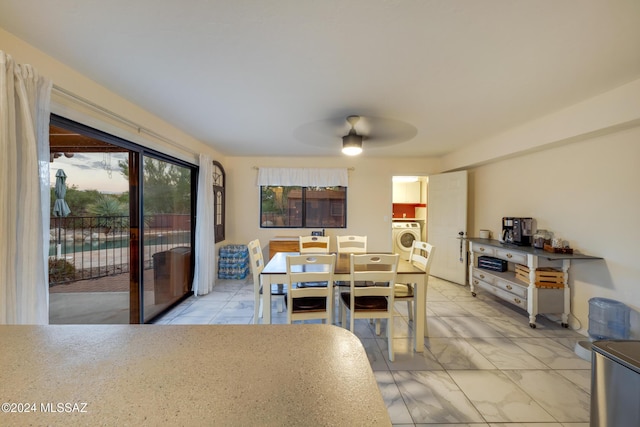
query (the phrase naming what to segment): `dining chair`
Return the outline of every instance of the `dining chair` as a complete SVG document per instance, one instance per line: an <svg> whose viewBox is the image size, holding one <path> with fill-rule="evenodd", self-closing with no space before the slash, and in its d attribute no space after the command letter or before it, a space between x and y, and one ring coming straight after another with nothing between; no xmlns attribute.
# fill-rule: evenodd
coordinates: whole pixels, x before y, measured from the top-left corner
<svg viewBox="0 0 640 427"><path fill-rule="evenodd" d="M329 253L330 241L329 236L299 236L299 253Z"/></svg>
<svg viewBox="0 0 640 427"><path fill-rule="evenodd" d="M345 235L347 236L336 236L337 246L337 253L366 253L367 249L367 236Z"/></svg>
<svg viewBox="0 0 640 427"><path fill-rule="evenodd" d="M338 235L336 238L338 255L339 254L359 253L358 254L366 253L367 249L367 236L349 235ZM335 285L339 298L339 293L350 286L350 281L336 281L334 285ZM357 283L356 286L363 286L365 283Z"/></svg>
<svg viewBox="0 0 640 427"><path fill-rule="evenodd" d="M261 274L265 266L263 254L259 239L248 242L251 269L254 286L254 323L258 324L263 314L263 302L261 296L263 292L262 279ZM272 284L270 290L272 295L278 295L282 296L286 295L283 284Z"/></svg>
<svg viewBox="0 0 640 427"><path fill-rule="evenodd" d="M340 294L341 322L344 328L346 324L347 311L350 311L350 332L354 332L356 319L387 319L387 333L389 356L389 361L394 361L393 338L394 290L399 254L350 254L350 290ZM376 334L380 335L380 323L376 321ZM356 286L356 282L366 282L368 286Z"/></svg>
<svg viewBox="0 0 640 427"><path fill-rule="evenodd" d="M291 255L286 258L286 279L288 291L284 301L287 308L287 323L290 324L296 320L322 319L323 323L332 323L333 296L333 276L336 258L336 254L305 254L303 255ZM314 286L304 286L312 282Z"/></svg>
<svg viewBox="0 0 640 427"><path fill-rule="evenodd" d="M426 275L425 280L425 289L428 284L429 272L435 249L431 244L425 242L414 240L410 253L409 260L410 263L424 271ZM407 303L408 317L411 322L413 319L413 305L415 302L415 285L412 283L396 283L394 287L394 298L396 302L401 301L406 301Z"/></svg>

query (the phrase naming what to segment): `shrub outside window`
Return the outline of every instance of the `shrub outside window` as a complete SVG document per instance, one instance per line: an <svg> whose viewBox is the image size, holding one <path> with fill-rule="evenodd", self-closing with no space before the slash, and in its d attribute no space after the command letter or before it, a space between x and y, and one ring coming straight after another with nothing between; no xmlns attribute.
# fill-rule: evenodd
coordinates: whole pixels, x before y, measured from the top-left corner
<svg viewBox="0 0 640 427"><path fill-rule="evenodd" d="M346 187L312 187L290 186L261 186L261 208L260 227L265 228L346 228Z"/></svg>

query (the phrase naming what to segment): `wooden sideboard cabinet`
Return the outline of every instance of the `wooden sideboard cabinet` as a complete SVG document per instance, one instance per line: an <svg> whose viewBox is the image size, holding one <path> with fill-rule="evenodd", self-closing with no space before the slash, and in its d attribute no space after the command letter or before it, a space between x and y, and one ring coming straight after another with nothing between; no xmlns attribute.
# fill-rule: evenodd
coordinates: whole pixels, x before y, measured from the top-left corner
<svg viewBox="0 0 640 427"><path fill-rule="evenodd" d="M571 261L577 259L602 259L597 257L580 254L572 254L552 253L530 247L518 246L502 243L496 240L489 239L469 238L469 282L471 293L475 298L478 288L491 293L498 297L527 311L531 328L536 328L536 316L543 313L548 314L562 314L562 327L568 327L568 319L570 312L570 294L568 273ZM562 287L554 288L536 286L536 270L540 267L554 267L562 272L563 282ZM507 271L501 272L478 267L478 256L487 256L506 261L508 267ZM525 265L529 272L528 283L516 278L516 264Z"/></svg>
<svg viewBox="0 0 640 427"><path fill-rule="evenodd" d="M269 259L273 258L274 255L278 252L299 252L299 236L281 236L279 237L275 237L269 241Z"/></svg>

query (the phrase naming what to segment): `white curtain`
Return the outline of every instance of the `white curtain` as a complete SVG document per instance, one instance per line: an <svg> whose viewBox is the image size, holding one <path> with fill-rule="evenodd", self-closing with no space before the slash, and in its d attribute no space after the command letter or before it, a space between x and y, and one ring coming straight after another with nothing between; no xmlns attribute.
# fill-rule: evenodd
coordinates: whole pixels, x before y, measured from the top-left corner
<svg viewBox="0 0 640 427"><path fill-rule="evenodd" d="M48 324L48 267L50 186L49 181L49 145L48 132L52 81L43 77L31 66L16 64L10 56L0 50L0 198L2 205L0 209L0 324Z"/></svg>
<svg viewBox="0 0 640 427"><path fill-rule="evenodd" d="M341 186L348 187L348 172L346 168L264 168L260 167L258 173L257 186L300 186L309 187L314 186L318 187Z"/></svg>
<svg viewBox="0 0 640 427"><path fill-rule="evenodd" d="M195 255L195 264L194 279L192 289L195 295L204 295L212 291L214 285L215 273L215 227L213 181L213 165L212 160L208 155L200 154L199 159L198 190L197 195L196 218Z"/></svg>

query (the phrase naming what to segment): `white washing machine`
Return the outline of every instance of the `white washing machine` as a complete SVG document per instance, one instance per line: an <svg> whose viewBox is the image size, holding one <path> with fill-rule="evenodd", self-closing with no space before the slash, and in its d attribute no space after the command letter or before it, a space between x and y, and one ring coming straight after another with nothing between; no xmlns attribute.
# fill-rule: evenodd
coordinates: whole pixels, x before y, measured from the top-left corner
<svg viewBox="0 0 640 427"><path fill-rule="evenodd" d="M401 259L408 260L413 242L416 240L421 240L421 227L419 223L415 222L392 222L392 229L393 249L394 253L398 253Z"/></svg>

